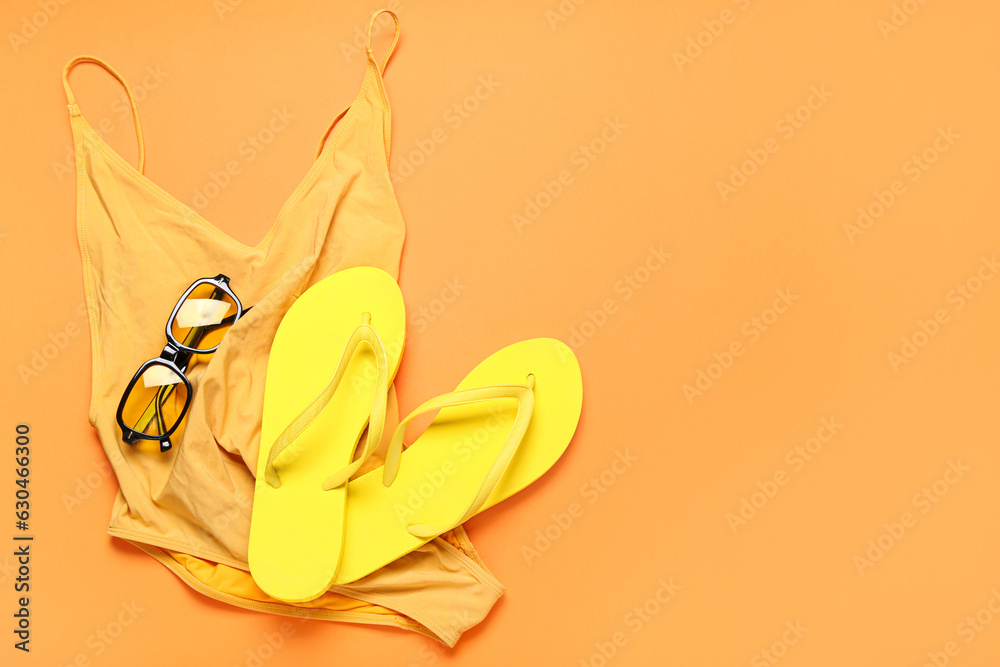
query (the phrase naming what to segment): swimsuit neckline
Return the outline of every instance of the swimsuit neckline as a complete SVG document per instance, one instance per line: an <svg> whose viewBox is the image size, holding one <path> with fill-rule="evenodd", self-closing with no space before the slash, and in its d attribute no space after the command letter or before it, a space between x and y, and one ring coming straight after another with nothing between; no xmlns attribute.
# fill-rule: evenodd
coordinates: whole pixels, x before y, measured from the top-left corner
<svg viewBox="0 0 1000 667"><path fill-rule="evenodd" d="M358 93L347 109L338 116L339 120L321 150L297 186L285 201L264 237L255 245L251 246L243 243L234 238L183 201L166 190L134 166L104 140L92 127L81 113L72 114L71 119L78 119L84 134L130 178L172 206L183 217L195 222L214 235L244 251L253 252L266 248L277 234L289 212L321 173L322 169L330 159L345 127L349 125L348 119L354 116L359 103L368 88L372 61L368 59L364 78Z"/></svg>

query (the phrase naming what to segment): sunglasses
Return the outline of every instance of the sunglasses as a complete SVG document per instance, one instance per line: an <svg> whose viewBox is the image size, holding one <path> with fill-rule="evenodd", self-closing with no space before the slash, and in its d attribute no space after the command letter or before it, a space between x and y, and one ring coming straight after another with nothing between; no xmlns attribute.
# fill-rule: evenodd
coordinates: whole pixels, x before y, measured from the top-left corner
<svg viewBox="0 0 1000 667"><path fill-rule="evenodd" d="M143 363L127 385L118 407L116 416L124 442L133 445L140 440L159 441L161 453L171 449L170 437L182 422L191 404L192 386L185 374L193 356L211 354L217 350L226 331L251 308L244 309L239 299L229 287L230 278L221 274L213 278L202 278L191 284L175 304L166 325L167 343L159 356Z"/></svg>

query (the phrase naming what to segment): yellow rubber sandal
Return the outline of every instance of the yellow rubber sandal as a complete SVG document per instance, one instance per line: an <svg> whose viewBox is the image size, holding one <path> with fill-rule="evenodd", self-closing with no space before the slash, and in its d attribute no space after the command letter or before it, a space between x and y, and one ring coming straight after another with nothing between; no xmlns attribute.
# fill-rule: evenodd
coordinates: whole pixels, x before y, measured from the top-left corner
<svg viewBox="0 0 1000 667"><path fill-rule="evenodd" d="M564 452L576 429L582 406L582 380L577 360L570 348L558 340L541 338L516 343L493 354L474 369L453 391L426 402L401 421L391 440L385 466L349 482L345 546L334 584L350 583L407 554L423 544L528 486L546 472ZM402 451L402 440L406 426L415 416L433 410L441 410L413 445Z"/></svg>
<svg viewBox="0 0 1000 667"><path fill-rule="evenodd" d="M405 333L405 314L402 296L394 279L382 270L367 266L338 271L309 288L292 304L275 333L268 362L263 403L260 446L249 539L249 567L255 583L271 597L290 602L309 601L322 595L335 580L344 544L345 506L349 505L347 481L376 448L383 432L387 391L399 365ZM367 424L368 430L362 454L352 462L353 454Z"/></svg>

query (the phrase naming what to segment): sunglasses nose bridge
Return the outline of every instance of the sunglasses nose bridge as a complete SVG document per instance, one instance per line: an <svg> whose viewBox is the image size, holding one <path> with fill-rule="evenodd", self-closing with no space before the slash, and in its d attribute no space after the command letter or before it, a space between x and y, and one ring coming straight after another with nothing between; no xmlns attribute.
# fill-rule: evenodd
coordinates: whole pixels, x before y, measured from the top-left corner
<svg viewBox="0 0 1000 667"><path fill-rule="evenodd" d="M160 357L169 361L176 363L179 351L179 349L171 344L169 343L165 345L160 355Z"/></svg>

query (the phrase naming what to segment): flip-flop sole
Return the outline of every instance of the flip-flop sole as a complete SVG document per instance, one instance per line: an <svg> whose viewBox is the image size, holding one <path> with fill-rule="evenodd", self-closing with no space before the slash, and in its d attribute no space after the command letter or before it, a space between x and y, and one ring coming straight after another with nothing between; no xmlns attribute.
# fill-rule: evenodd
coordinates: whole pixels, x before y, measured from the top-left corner
<svg viewBox="0 0 1000 667"><path fill-rule="evenodd" d="M399 365L405 331L405 312L401 292L391 276L378 268L360 267L337 272L310 287L297 299L280 322L271 347L265 383L260 446L249 539L249 565L255 583L271 597L290 602L308 601L322 595L334 580L344 543L344 525L347 485L324 491L321 485L329 475L349 464L370 415L376 374L375 355L367 345L358 346L330 403L275 461L280 483L276 489L265 481L264 470L271 445L279 435L325 387L335 370L346 343L367 312L385 347L390 383Z"/></svg>
<svg viewBox="0 0 1000 667"><path fill-rule="evenodd" d="M512 426L517 410L516 400L508 399L443 408L419 438L402 454L398 476L389 488L383 487L381 467L348 483L349 502L347 507L345 547L334 583L343 584L355 581L430 541L410 535L406 526L417 523L445 525L457 518L473 499L492 466ZM499 483L480 511L485 510L531 484L549 469L565 451L577 427L582 405L582 380L579 365L571 349L559 340L541 338L515 343L491 355L468 374L455 390L498 384L526 384L528 374L534 375L534 409L522 442Z"/></svg>

